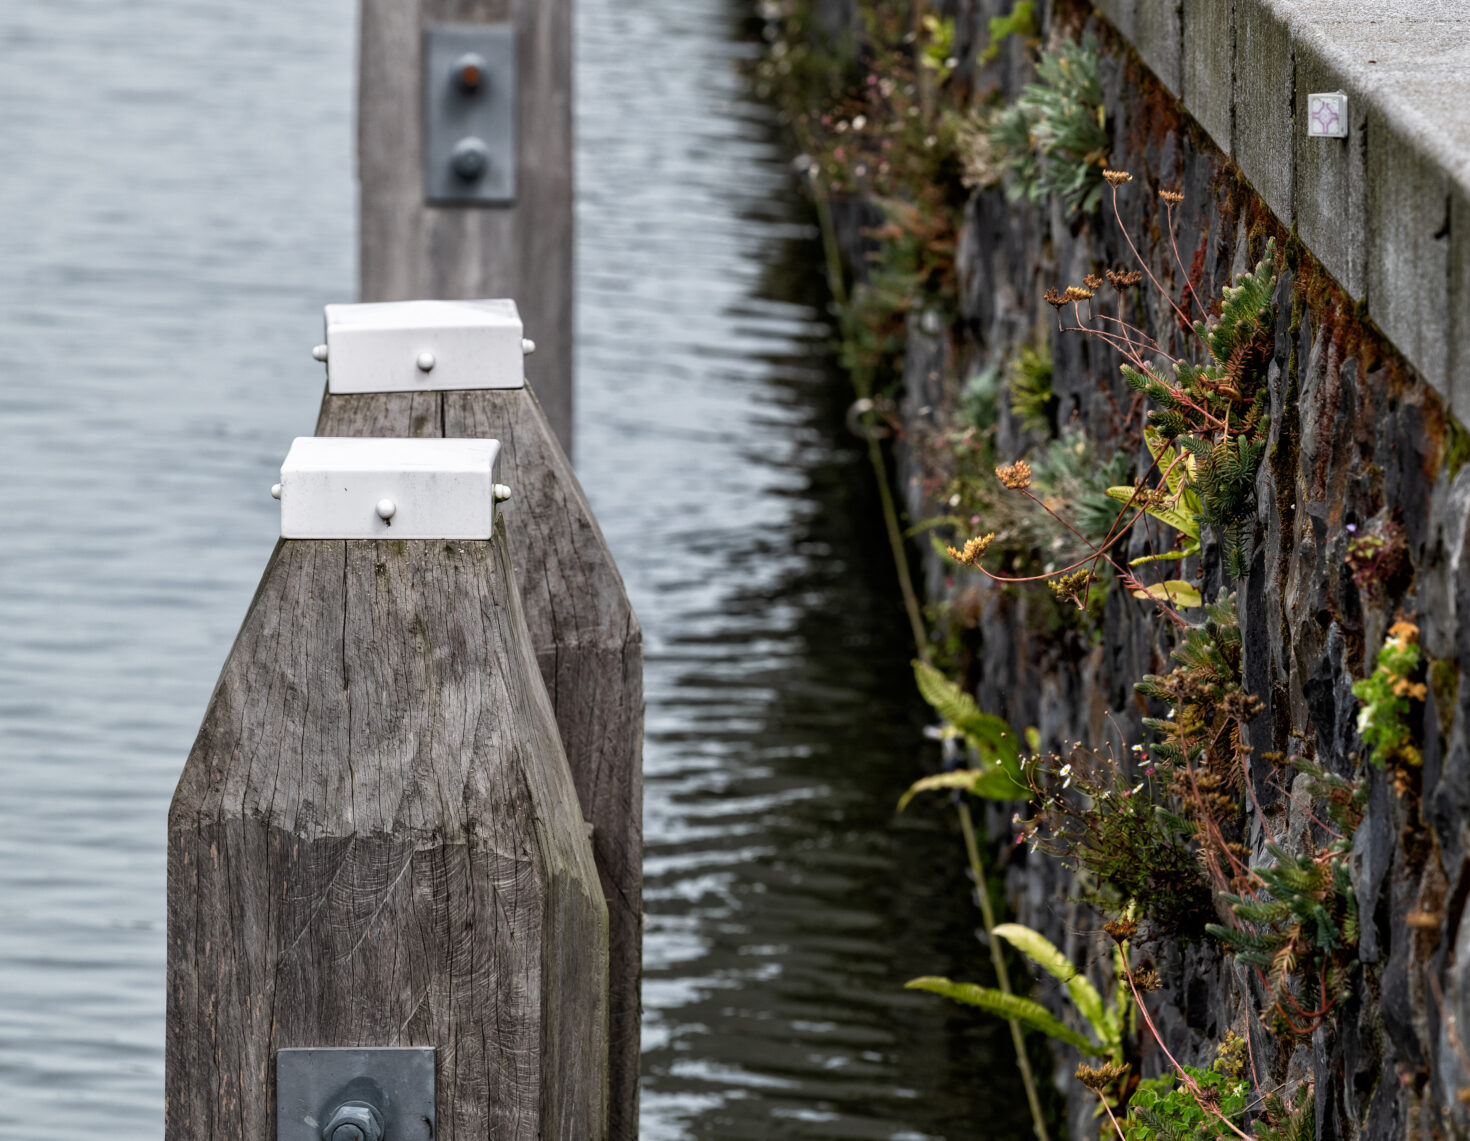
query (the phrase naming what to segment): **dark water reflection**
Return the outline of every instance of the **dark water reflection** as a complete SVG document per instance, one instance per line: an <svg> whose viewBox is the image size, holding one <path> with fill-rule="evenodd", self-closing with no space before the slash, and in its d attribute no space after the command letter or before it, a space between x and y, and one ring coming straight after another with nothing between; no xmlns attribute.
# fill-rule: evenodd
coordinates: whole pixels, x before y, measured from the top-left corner
<svg viewBox="0 0 1470 1141"><path fill-rule="evenodd" d="M937 804L895 822L891 806L918 769L923 711L913 700L909 644L864 455L842 436L842 383L830 372L823 298L812 290L819 253L807 214L795 203L769 111L747 99L736 65L746 57L729 0L610 0L581 6L580 469L647 632L645 1085L642 1136L663 1139L1022 1137L1030 1135L1005 1029L900 988L915 973L951 973L984 980L956 845Z"/></svg>
<svg viewBox="0 0 1470 1141"><path fill-rule="evenodd" d="M912 973L979 975L954 838L932 810L895 822L890 806L921 765L904 634L861 458L841 437L841 390L829 373L808 221L794 204L768 115L744 96L734 0L580 0L579 45L580 185L579 464L648 636L646 1139L1022 1137L1027 1131L1003 1029L899 988ZM352 293L352 0L221 6L186 0L10 0L0 13L0 480L7 506L0 556L0 1139L157 1138L162 1122L164 820L171 789L275 533L276 507L264 493L291 437L313 424L321 373L309 358L323 303Z"/></svg>

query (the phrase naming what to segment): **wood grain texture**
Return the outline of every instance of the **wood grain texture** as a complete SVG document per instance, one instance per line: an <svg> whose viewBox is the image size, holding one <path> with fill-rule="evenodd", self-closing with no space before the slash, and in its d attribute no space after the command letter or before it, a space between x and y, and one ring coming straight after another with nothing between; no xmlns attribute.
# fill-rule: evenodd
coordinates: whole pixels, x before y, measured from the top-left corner
<svg viewBox="0 0 1470 1141"><path fill-rule="evenodd" d="M170 810L166 1139L274 1139L273 1056L279 1047L321 1045L435 1045L438 1049L438 1131L440 1141L606 1137L606 910L553 714L530 644L502 526L489 542L290 541L277 546L208 707Z"/></svg>
<svg viewBox="0 0 1470 1141"><path fill-rule="evenodd" d="M535 359L547 380L538 391L562 447L571 449L573 354L572 0L362 0L359 36L358 138L360 299L366 301L511 297L518 301L528 335L539 344ZM517 200L513 206L428 206L423 192L422 29L428 22L514 23L518 34Z"/></svg>
<svg viewBox="0 0 1470 1141"><path fill-rule="evenodd" d="M324 395L316 433L325 436L437 436L495 438L502 442L501 479L512 487L512 499L502 506L532 645L550 696L584 815L593 825L593 849L610 918L610 1127L615 1141L637 1139L641 1010L642 884L642 635L614 562L577 479L531 390L524 389L411 394Z"/></svg>

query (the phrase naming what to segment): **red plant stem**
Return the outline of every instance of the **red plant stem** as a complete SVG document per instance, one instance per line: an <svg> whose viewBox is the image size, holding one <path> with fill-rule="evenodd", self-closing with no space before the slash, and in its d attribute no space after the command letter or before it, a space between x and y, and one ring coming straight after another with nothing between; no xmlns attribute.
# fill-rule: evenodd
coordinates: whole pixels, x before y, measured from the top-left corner
<svg viewBox="0 0 1470 1141"><path fill-rule="evenodd" d="M1116 545L1127 533L1127 527L1102 547L1094 548L1096 553L1067 566L1044 574L1017 577L998 575L988 571L982 566L975 567L993 581L1004 583L1021 583L1041 581L1076 570L1089 563L1095 562L1096 558L1104 554L1109 547ZM1142 514L1141 508L1137 514Z"/></svg>
<svg viewBox="0 0 1470 1141"><path fill-rule="evenodd" d="M1185 268L1178 251L1173 216L1173 205L1166 202L1166 216L1170 239L1171 247L1175 261L1183 274L1188 294L1200 310L1202 319L1208 319L1208 314L1195 292L1189 272Z"/></svg>
<svg viewBox="0 0 1470 1141"><path fill-rule="evenodd" d="M1135 1002L1143 1016L1145 1022L1159 1047L1175 1070L1177 1075L1202 1108L1217 1118L1229 1129L1244 1141L1254 1140L1232 1122L1205 1098L1202 1090L1195 1079L1186 1072L1164 1043L1150 1014L1139 993L1131 971L1124 961L1124 973Z"/></svg>
<svg viewBox="0 0 1470 1141"><path fill-rule="evenodd" d="M1142 258L1133 242L1132 238L1122 220L1117 201L1117 186L1112 186L1112 201L1114 213L1118 226L1137 262L1157 290L1169 303L1185 327L1193 333L1193 328L1183 310L1174 302L1172 297L1161 285L1155 277L1147 263Z"/></svg>
<svg viewBox="0 0 1470 1141"><path fill-rule="evenodd" d="M1101 1102L1118 1136L1122 1141L1126 1141L1126 1137L1106 1097L1101 1091L1097 1091Z"/></svg>
<svg viewBox="0 0 1470 1141"><path fill-rule="evenodd" d="M1296 807L1304 811L1311 820L1329 834L1338 840L1346 840L1345 836L1329 824L1319 819L1312 810L1309 802L1305 802L1295 797L1282 787L1279 781L1273 778L1272 783L1274 787Z"/></svg>
<svg viewBox="0 0 1470 1141"><path fill-rule="evenodd" d="M1156 351L1163 352L1162 347L1151 337L1146 334L1143 330L1120 318L1116 318L1099 312L1094 319L1118 326L1122 329L1130 344L1132 343L1131 334L1137 333L1142 339L1137 348L1151 347Z"/></svg>

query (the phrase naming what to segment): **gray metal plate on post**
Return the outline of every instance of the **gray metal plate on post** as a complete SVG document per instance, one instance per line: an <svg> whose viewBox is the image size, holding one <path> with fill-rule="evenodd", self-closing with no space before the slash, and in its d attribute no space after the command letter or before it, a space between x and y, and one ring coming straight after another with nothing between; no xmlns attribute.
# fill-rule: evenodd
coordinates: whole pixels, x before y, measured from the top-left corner
<svg viewBox="0 0 1470 1141"><path fill-rule="evenodd" d="M423 78L425 118L424 150L426 199L431 203L494 204L510 205L516 196L516 35L512 24L434 24L425 29Z"/></svg>
<svg viewBox="0 0 1470 1141"><path fill-rule="evenodd" d="M284 1048L276 1054L277 1141L322 1141L322 1131L334 1110L345 1102L364 1102L375 1107L382 1116L384 1141L430 1141L435 1135L435 1049L431 1047L399 1048Z"/></svg>

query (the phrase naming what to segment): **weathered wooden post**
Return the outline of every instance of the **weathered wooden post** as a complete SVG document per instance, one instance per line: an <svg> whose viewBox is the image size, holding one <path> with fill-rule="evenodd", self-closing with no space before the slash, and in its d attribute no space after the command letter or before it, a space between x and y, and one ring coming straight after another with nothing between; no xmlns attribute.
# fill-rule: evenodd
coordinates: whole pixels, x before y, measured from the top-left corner
<svg viewBox="0 0 1470 1141"><path fill-rule="evenodd" d="M328 306L328 341L316 354L328 364L329 381L316 429L320 436L487 437L501 441L503 468L515 481L515 498L507 512L509 540L532 646L553 705L584 816L592 826L592 844L610 920L610 1136L617 1141L635 1141L638 1135L642 884L642 635L617 569L577 479L536 398L523 382L523 330L509 302L417 302L400 305ZM363 392L362 371L346 356L354 336L370 343L379 391ZM482 338L469 358L454 359L444 348L477 329ZM435 357L427 372L418 363L424 352ZM545 336L531 360L541 361Z"/></svg>
<svg viewBox="0 0 1470 1141"><path fill-rule="evenodd" d="M362 0L359 30L358 159L360 190L360 300L371 301L435 298L516 297L531 328L545 332L573 328L572 0ZM573 343L569 336L543 342L535 390L564 449L571 451Z"/></svg>
<svg viewBox="0 0 1470 1141"><path fill-rule="evenodd" d="M465 1141L606 1137L606 912L584 824L521 606L503 521L494 517L496 445L482 440L323 440L298 440L282 470L283 538L272 557L208 707L170 810L166 1108L167 1141L373 1141L375 1116L388 1141ZM438 1067L412 1062L418 1051L291 1051L291 1047L434 1047ZM437 1070L437 1094L421 1086Z"/></svg>

